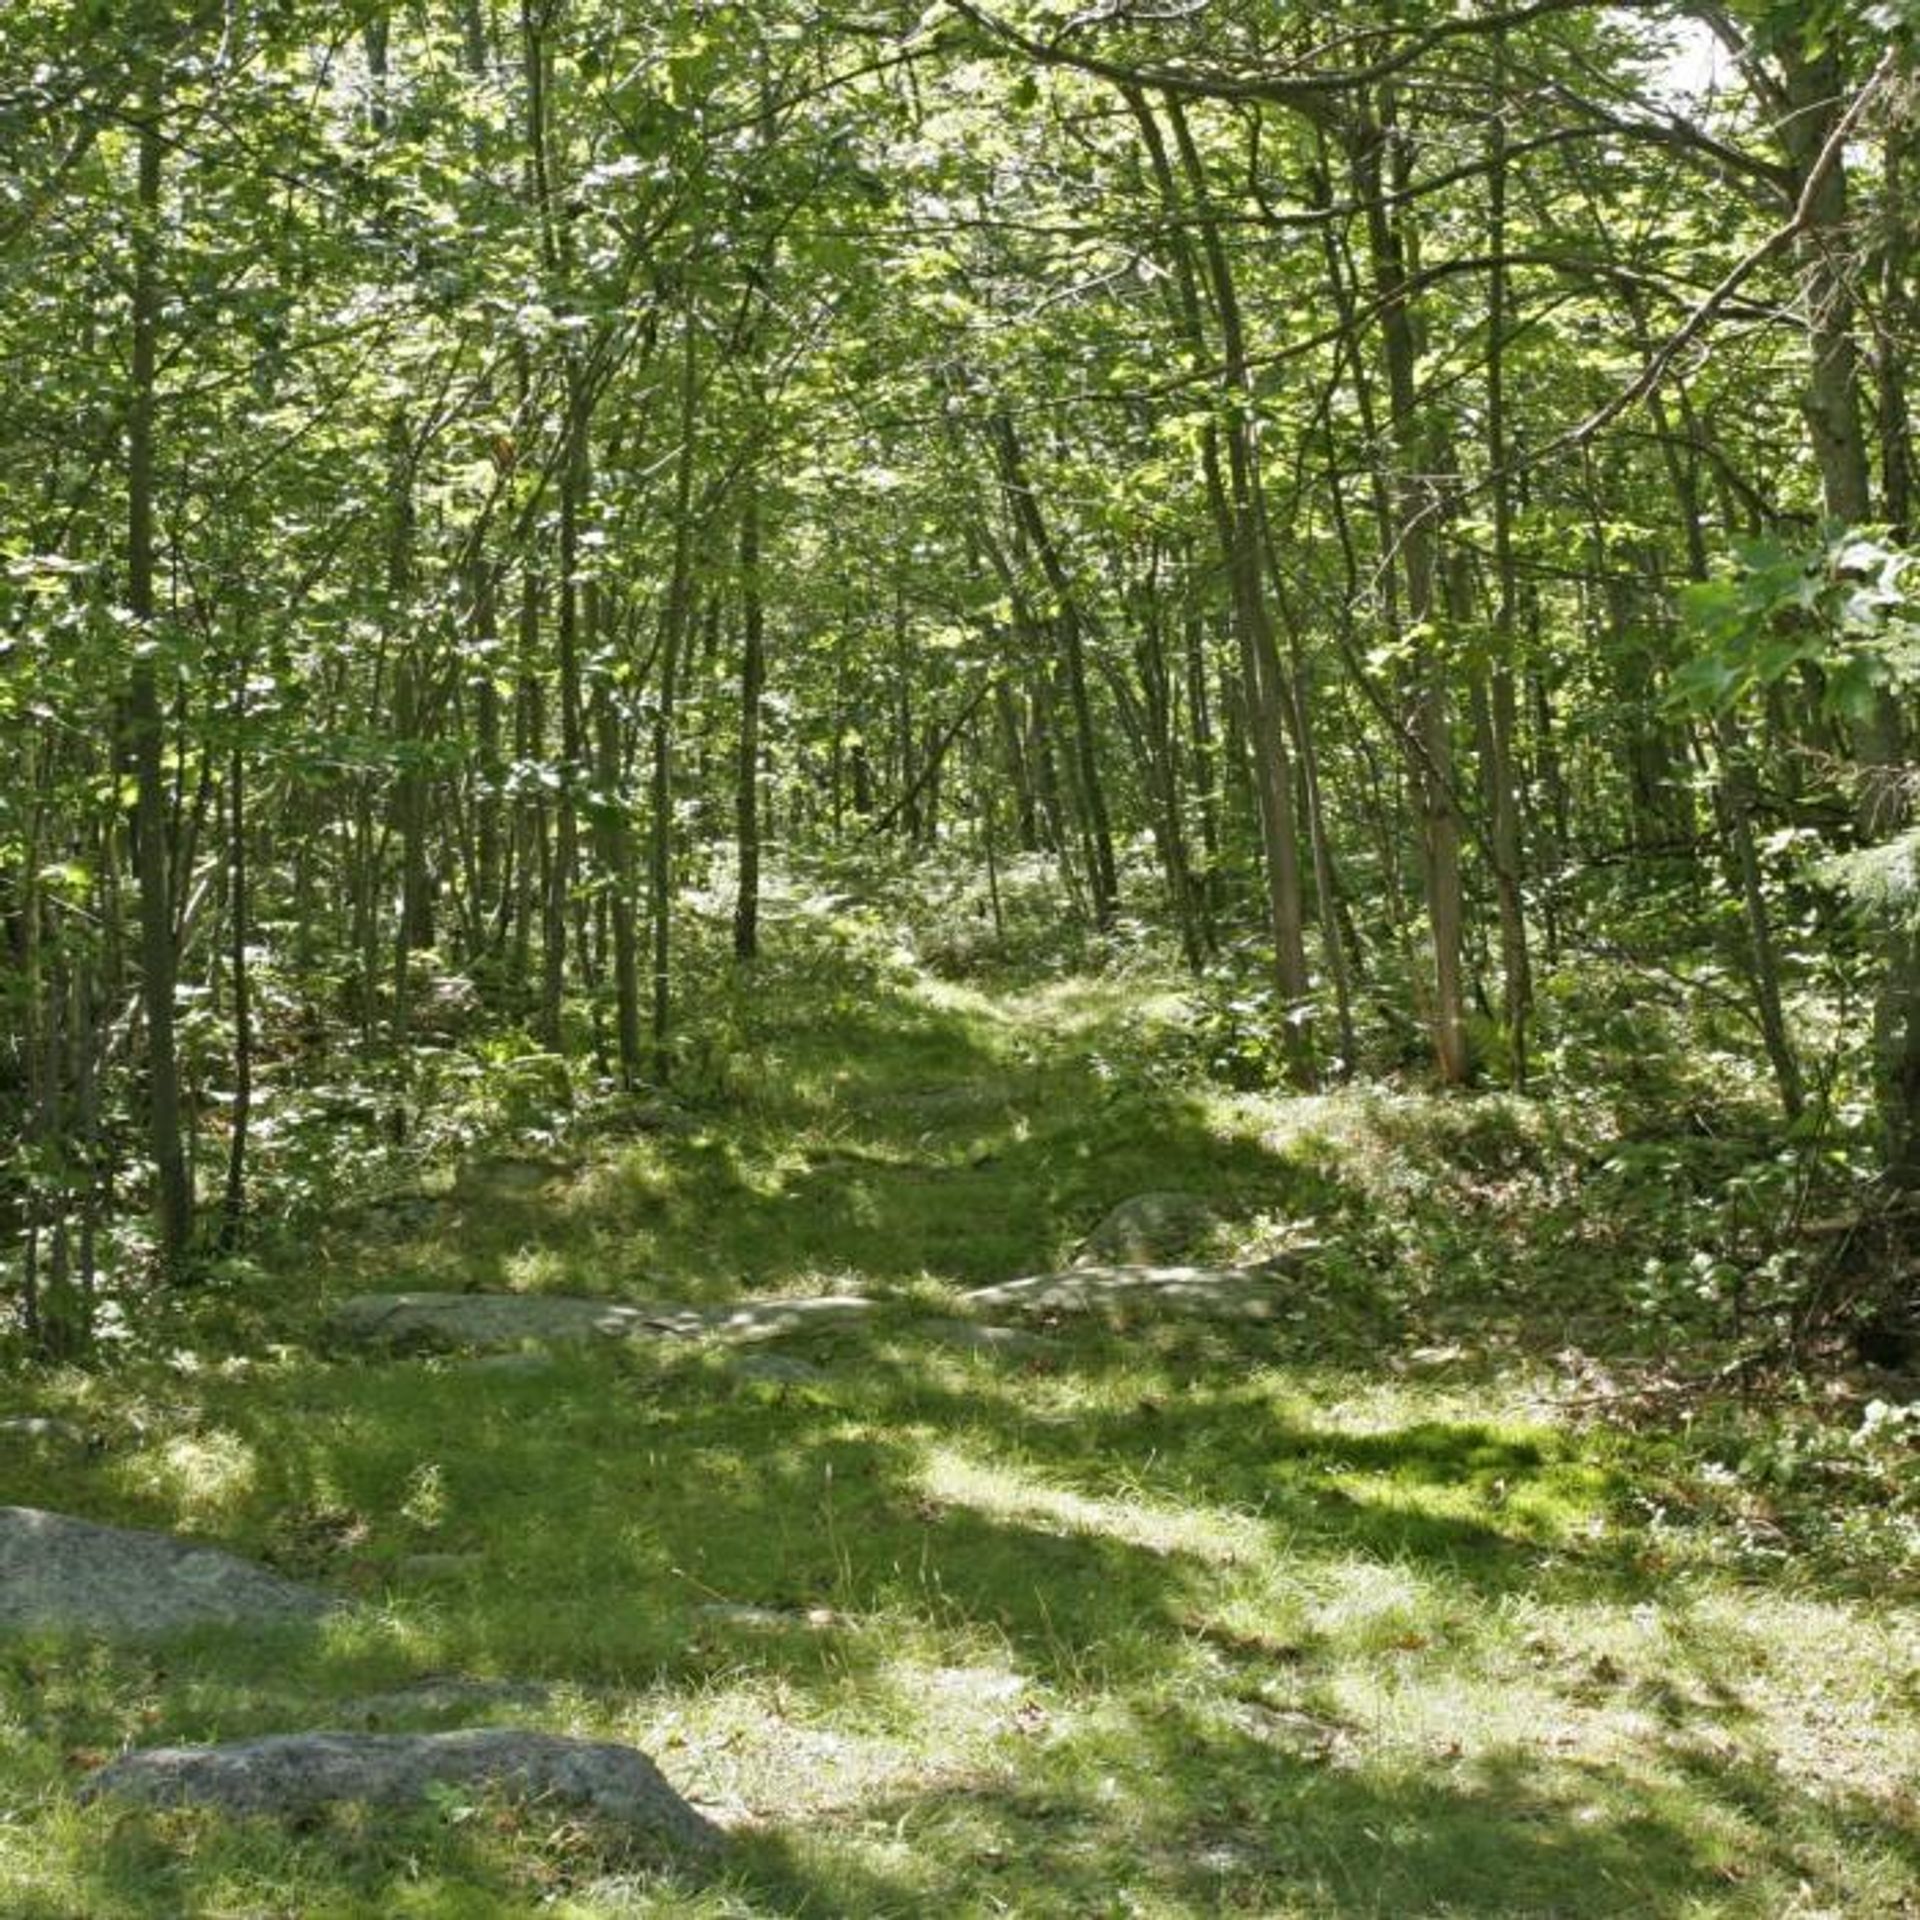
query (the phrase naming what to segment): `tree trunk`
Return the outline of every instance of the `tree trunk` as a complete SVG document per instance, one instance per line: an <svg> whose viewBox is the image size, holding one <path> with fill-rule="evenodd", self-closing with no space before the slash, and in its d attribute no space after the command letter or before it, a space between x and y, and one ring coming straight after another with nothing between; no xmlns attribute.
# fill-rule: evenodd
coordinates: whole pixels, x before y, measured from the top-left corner
<svg viewBox="0 0 1920 1920"><path fill-rule="evenodd" d="M140 906L143 1012L147 1038L149 1147L155 1162L160 1261L170 1273L180 1272L193 1236L193 1201L184 1148L174 1009L176 958L167 790L162 761L162 726L155 655L154 475L157 347L161 302L158 268L163 150L161 84L156 76L145 87L138 137L138 182L133 237L131 388L128 421L128 605L136 633L136 649L128 680L126 745L134 766L136 855Z"/></svg>
<svg viewBox="0 0 1920 1920"><path fill-rule="evenodd" d="M1039 562L1053 598L1053 618L1074 726L1074 771L1086 825L1095 925L1102 931L1110 930L1118 910L1119 894L1116 862L1105 792L1098 764L1097 742L1086 668L1084 619L1075 588L1035 494L1012 416L1003 409L996 412L991 423L1010 511Z"/></svg>
<svg viewBox="0 0 1920 1920"><path fill-rule="evenodd" d="M693 497L697 450L698 362L695 310L689 296L682 312L683 335L675 486L672 560L659 653L659 674L652 753L649 875L652 928L652 1041L654 1078L663 1086L671 1076L671 896L674 836L673 807L673 735L678 669L691 618L694 556Z"/></svg>
<svg viewBox="0 0 1920 1920"><path fill-rule="evenodd" d="M740 555L742 605L742 642L738 754L736 780L737 885L733 929L735 958L747 962L757 957L760 894L761 830L759 802L761 712L765 682L764 612L760 580L760 528L758 491L749 475L741 508Z"/></svg>
<svg viewBox="0 0 1920 1920"><path fill-rule="evenodd" d="M1378 117L1370 115L1353 131L1349 150L1356 193L1364 212L1387 384L1392 469L1387 482L1392 511L1391 546L1398 551L1406 626L1415 653L1406 683L1406 730L1422 822L1422 873L1428 913L1434 990L1431 1025L1438 1070L1448 1084L1464 1083L1469 1073L1462 961L1464 910L1460 862L1461 829L1454 798L1451 722L1444 665L1434 641L1441 609L1437 586L1437 522L1442 503L1435 478L1445 464L1422 412L1417 385L1418 343L1404 232L1394 204L1402 183L1395 177L1390 197L1386 160L1397 133L1391 89L1383 90Z"/></svg>
<svg viewBox="0 0 1920 1920"><path fill-rule="evenodd" d="M1252 383L1233 272L1215 223L1202 220L1200 256L1205 265L1219 331L1222 399L1226 410L1227 474L1221 472L1219 427L1209 422L1201 446L1207 496L1227 573L1262 848L1280 1047L1292 1079L1303 1086L1315 1078L1311 1030L1312 988L1305 947L1305 907L1286 719L1289 695L1263 586L1264 507L1251 400ZM1203 209L1209 200L1203 164L1177 100L1164 103L1182 165L1177 176L1155 114L1141 93L1128 95L1161 196L1170 215L1179 216L1184 198ZM1209 353L1198 273L1178 220L1169 231L1179 314L1197 365L1206 363Z"/></svg>

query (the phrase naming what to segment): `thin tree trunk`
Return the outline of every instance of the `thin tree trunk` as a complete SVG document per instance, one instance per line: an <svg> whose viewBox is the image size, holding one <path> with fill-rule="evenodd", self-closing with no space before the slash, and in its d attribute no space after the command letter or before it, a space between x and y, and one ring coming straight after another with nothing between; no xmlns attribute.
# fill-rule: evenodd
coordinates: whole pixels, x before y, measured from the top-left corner
<svg viewBox="0 0 1920 1920"><path fill-rule="evenodd" d="M220 1244L229 1250L239 1244L245 1229L247 1156L253 1095L254 1051L248 909L250 879L246 837L248 828L245 737L250 660L244 644L236 651L230 709L233 732L228 771L229 902L228 907L233 994L234 1074Z"/></svg>
<svg viewBox="0 0 1920 1920"><path fill-rule="evenodd" d="M1492 660L1487 699L1488 721L1483 759L1492 858L1498 899L1502 963L1502 1017L1507 1039L1510 1086L1523 1093L1528 1083L1532 979L1523 890L1524 859L1519 774L1516 758L1517 710L1514 662L1518 581L1513 540L1513 483L1508 471L1509 448L1505 351L1510 300L1506 252L1508 173L1505 111L1506 49L1504 32L1496 34L1494 79L1497 104L1491 120L1489 167L1489 251L1493 259L1488 291L1486 445L1492 484L1493 534L1496 587Z"/></svg>
<svg viewBox="0 0 1920 1920"><path fill-rule="evenodd" d="M1461 828L1455 805L1451 724L1444 668L1432 640L1441 603L1437 589L1436 523L1441 503L1434 476L1442 463L1420 406L1417 379L1418 343L1404 232L1394 207L1401 183L1390 194L1385 162L1395 129L1391 88L1383 90L1379 117L1370 114L1352 133L1349 149L1356 194L1364 211L1387 383L1393 464L1387 487L1392 506L1391 545L1398 550L1407 632L1417 637L1416 655L1407 683L1407 729L1422 820L1422 871L1428 912L1434 988L1432 1026L1437 1066L1444 1082L1462 1084L1470 1072L1462 963L1464 912L1460 859Z"/></svg>
<svg viewBox="0 0 1920 1920"><path fill-rule="evenodd" d="M1022 527L1054 599L1053 621L1074 724L1074 771L1086 825L1095 924L1102 931L1110 930L1118 910L1119 888L1110 819L1099 765L1086 662L1084 620L1077 593L1032 486L1013 417L1003 409L994 414L991 425L1000 456L1002 483L1016 524Z"/></svg>
<svg viewBox="0 0 1920 1920"><path fill-rule="evenodd" d="M129 674L126 737L134 771L144 1016L147 1042L149 1147L155 1164L160 1260L169 1273L181 1271L193 1233L193 1198L185 1159L174 1009L176 966L167 791L162 762L162 725L153 641L155 614L154 482L157 349L161 302L158 268L163 148L161 83L156 75L145 86L138 138L138 181L133 240L131 387L128 427L128 606L139 642Z"/></svg>
<svg viewBox="0 0 1920 1920"><path fill-rule="evenodd" d="M664 615L652 753L650 843L650 900L652 931L652 1042L654 1079L664 1086L671 1075L671 921L674 832L673 811L673 734L678 671L692 613L693 497L697 450L698 360L695 310L690 296L682 309L683 335L674 505L673 556Z"/></svg>
<svg viewBox="0 0 1920 1920"><path fill-rule="evenodd" d="M757 957L760 896L761 828L759 801L761 712L765 683L764 611L760 577L760 511L758 490L751 475L747 476L741 510L740 555L742 622L739 734L736 786L737 885L733 925L734 951L737 959L748 962Z"/></svg>
<svg viewBox="0 0 1920 1920"><path fill-rule="evenodd" d="M1220 361L1223 396L1231 410L1227 430L1227 476L1221 472L1220 432L1209 422L1202 446L1206 491L1227 572L1262 846L1275 987L1280 1002L1277 1037L1292 1079L1306 1085L1314 1078L1310 977L1305 950L1305 908L1285 714L1289 696L1263 587L1264 521L1257 443L1247 403L1252 384L1236 287L1216 223L1201 220L1201 249L1221 338ZM1134 89L1128 96L1163 203L1175 221L1169 232L1179 316L1197 365L1210 358L1198 273L1181 224L1183 176L1187 200L1204 211L1209 200L1204 168L1180 104L1171 98L1164 104L1182 166L1177 176L1159 122L1144 95Z"/></svg>

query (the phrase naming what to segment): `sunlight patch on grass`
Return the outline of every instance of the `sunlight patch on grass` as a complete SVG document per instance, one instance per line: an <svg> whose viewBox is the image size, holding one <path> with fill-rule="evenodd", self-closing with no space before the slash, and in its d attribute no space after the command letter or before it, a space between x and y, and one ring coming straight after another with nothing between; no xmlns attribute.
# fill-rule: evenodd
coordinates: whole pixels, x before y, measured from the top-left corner
<svg viewBox="0 0 1920 1920"><path fill-rule="evenodd" d="M1309 1631L1343 1651L1376 1651L1422 1643L1441 1600L1432 1580L1409 1565L1362 1558L1320 1562L1311 1572L1310 1587L1315 1596L1304 1615Z"/></svg>
<svg viewBox="0 0 1920 1920"><path fill-rule="evenodd" d="M1060 1488L1001 1462L988 1462L948 1446L930 1448L920 1474L921 1490L932 1500L967 1507L986 1516L1065 1533L1105 1536L1159 1555L1181 1554L1218 1565L1231 1565L1268 1554L1271 1534L1266 1524L1250 1517L1153 1503L1140 1498L1104 1499Z"/></svg>
<svg viewBox="0 0 1920 1920"><path fill-rule="evenodd" d="M502 1262L502 1274L507 1290L534 1294L566 1290L570 1277L568 1260L555 1248L522 1245L506 1255Z"/></svg>
<svg viewBox="0 0 1920 1920"><path fill-rule="evenodd" d="M114 1467L111 1477L126 1491L159 1500L185 1523L213 1520L241 1505L254 1490L259 1465L253 1447L237 1433L220 1427L201 1432L177 1434L128 1456Z"/></svg>

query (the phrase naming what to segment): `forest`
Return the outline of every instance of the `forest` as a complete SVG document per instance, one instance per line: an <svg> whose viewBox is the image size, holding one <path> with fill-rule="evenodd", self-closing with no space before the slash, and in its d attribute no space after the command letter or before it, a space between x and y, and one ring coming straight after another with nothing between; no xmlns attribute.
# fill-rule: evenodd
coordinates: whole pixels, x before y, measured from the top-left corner
<svg viewBox="0 0 1920 1920"><path fill-rule="evenodd" d="M0 32L0 1910L9 1915L1910 1915L1920 1911L1920 874L1920 6L1904 0L248 0L3 0Z"/></svg>

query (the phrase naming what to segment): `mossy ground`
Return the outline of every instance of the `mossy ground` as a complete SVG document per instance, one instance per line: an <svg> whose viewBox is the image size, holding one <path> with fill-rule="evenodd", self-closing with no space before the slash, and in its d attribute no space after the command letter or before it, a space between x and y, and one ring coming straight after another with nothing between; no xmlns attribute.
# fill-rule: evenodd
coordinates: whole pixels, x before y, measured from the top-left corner
<svg viewBox="0 0 1920 1920"><path fill-rule="evenodd" d="M99 1435L89 1457L21 1444L6 1460L6 1499L204 1535L359 1598L354 1614L307 1637L207 1636L136 1652L15 1643L0 1649L0 1912L24 1920L160 1915L1890 1915L1920 1912L1920 1651L1909 1568L1869 1514L1807 1552L1769 1536L1766 1503L1668 1435L1595 1421L1555 1355L1644 1345L1620 1279L1631 1253L1577 1191L1603 1121L1498 1098L1219 1095L1178 1069L1174 1003L1158 987L1081 978L1002 993L847 960L815 929L806 999L770 970L728 1012L728 1051L674 1128L600 1139L545 1193L458 1195L395 1236L358 1212L250 1278L173 1308L174 1330L111 1369L44 1376L15 1396ZM443 1803L402 1822L347 1812L308 1831L75 1805L87 1769L120 1746L325 1726L345 1701L443 1672L551 1682L546 1705L497 1705L490 1717L633 1741L738 1837L725 1875L694 1885L544 1810ZM819 1381L758 1382L689 1344L572 1353L526 1377L330 1349L321 1312L345 1291L397 1286L507 1286L692 1298L855 1288L888 1300L871 1325L806 1342ZM1169 1187L1208 1195L1228 1221L1217 1253L1245 1256L1310 1236L1323 1248L1276 1322L1061 1325L1041 1357L958 1354L916 1329L963 1288L1054 1265L1113 1201Z"/></svg>

